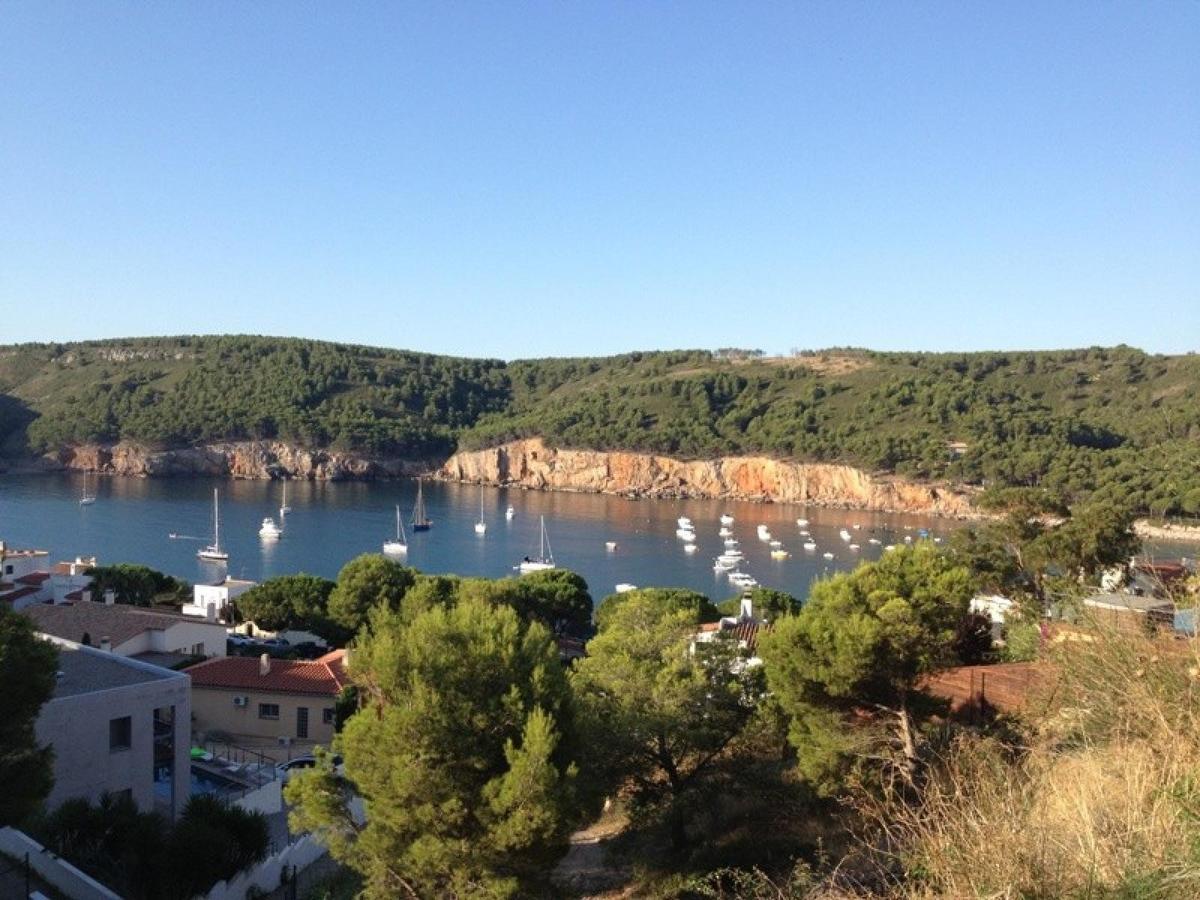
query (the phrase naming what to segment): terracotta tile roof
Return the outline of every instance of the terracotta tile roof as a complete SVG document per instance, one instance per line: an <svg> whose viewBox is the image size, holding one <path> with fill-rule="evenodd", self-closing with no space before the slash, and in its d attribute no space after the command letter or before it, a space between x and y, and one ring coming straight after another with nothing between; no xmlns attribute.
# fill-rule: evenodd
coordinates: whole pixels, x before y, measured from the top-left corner
<svg viewBox="0 0 1200 900"><path fill-rule="evenodd" d="M114 649L147 630L164 630L183 621L189 621L193 624L205 624L203 619L191 619L124 604L107 605L101 602L81 601L77 603L53 604L34 604L20 611L34 621L36 630L79 643L86 632L94 646L103 638L108 637Z"/></svg>
<svg viewBox="0 0 1200 900"><path fill-rule="evenodd" d="M7 602L12 602L33 594L38 594L41 588L35 587L24 587L13 591L0 595L0 601Z"/></svg>
<svg viewBox="0 0 1200 900"><path fill-rule="evenodd" d="M920 687L929 694L949 701L954 711L977 706L983 702L1003 712L1015 712L1023 706L1031 693L1047 676L1046 668L1034 663L1016 662L985 665L956 667L938 672L924 679Z"/></svg>
<svg viewBox="0 0 1200 900"><path fill-rule="evenodd" d="M51 577L49 572L35 572L16 578L16 582L27 585L40 585L47 581Z"/></svg>
<svg viewBox="0 0 1200 900"><path fill-rule="evenodd" d="M344 666L345 650L334 650L315 660L271 660L268 674L260 675L260 659L256 657L225 657L208 660L183 670L192 677L193 688L207 688L231 690L248 690L328 696L336 696L349 682Z"/></svg>

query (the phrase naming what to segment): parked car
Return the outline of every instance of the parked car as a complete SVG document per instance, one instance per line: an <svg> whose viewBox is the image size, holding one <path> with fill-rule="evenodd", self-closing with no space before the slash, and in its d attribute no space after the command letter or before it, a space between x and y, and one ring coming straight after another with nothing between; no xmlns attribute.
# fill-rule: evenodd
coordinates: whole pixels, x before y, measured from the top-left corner
<svg viewBox="0 0 1200 900"><path fill-rule="evenodd" d="M272 638L261 641L261 645L267 649L280 650L286 649L290 646L290 642L285 639L276 637L278 638Z"/></svg>
<svg viewBox="0 0 1200 900"><path fill-rule="evenodd" d="M291 646L288 655L293 658L310 660L318 658L328 652L326 648L314 642L306 641Z"/></svg>
<svg viewBox="0 0 1200 900"><path fill-rule="evenodd" d="M227 634L227 643L236 647L243 647L254 646L257 642L251 637L247 635L232 633Z"/></svg>
<svg viewBox="0 0 1200 900"><path fill-rule="evenodd" d="M277 765L276 769L279 779L286 784L291 775L297 772L314 767L317 759L312 755L303 755ZM342 756L335 753L333 760L335 768L340 768L342 764Z"/></svg>

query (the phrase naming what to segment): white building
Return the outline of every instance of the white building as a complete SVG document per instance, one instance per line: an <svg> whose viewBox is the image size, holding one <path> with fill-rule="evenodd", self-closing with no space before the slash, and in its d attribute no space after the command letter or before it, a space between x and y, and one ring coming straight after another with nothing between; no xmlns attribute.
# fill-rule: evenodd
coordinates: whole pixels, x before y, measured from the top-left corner
<svg viewBox="0 0 1200 900"><path fill-rule="evenodd" d="M110 591L104 602L82 601L58 604L35 604L20 611L33 621L38 631L65 640L107 649L120 656L141 658L156 664L171 666L195 656L212 657L225 655L227 634L224 626L217 622L113 602Z"/></svg>
<svg viewBox="0 0 1200 900"><path fill-rule="evenodd" d="M129 796L143 812L157 810L173 817L182 811L190 792L190 736L191 718L190 679L186 675L50 636L44 636L59 647L58 675L54 693L41 709L34 729L39 743L54 749L54 784L46 805L51 809L77 796L95 803L103 793Z"/></svg>
<svg viewBox="0 0 1200 900"><path fill-rule="evenodd" d="M95 557L77 557L72 561L58 563L51 568L48 564L49 555L47 551L10 549L0 541L0 602L17 611L37 603L60 603L82 598L92 582L91 576L86 573L97 565Z"/></svg>
<svg viewBox="0 0 1200 900"><path fill-rule="evenodd" d="M227 577L224 581L211 584L195 584L192 603L183 605L181 611L184 615L219 620L227 620L226 611L232 601L256 585L253 581L235 579Z"/></svg>

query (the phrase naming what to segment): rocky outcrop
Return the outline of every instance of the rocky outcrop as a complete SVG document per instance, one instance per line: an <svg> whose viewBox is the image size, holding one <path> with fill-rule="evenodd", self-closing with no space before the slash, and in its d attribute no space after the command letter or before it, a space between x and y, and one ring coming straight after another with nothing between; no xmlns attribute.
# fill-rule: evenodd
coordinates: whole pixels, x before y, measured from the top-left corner
<svg viewBox="0 0 1200 900"><path fill-rule="evenodd" d="M541 489L620 494L649 497L733 499L766 502L789 502L825 506L962 517L975 515L968 491L944 485L914 483L900 479L878 478L850 466L786 462L764 457L725 457L713 460L687 461L650 454L549 448L541 439L528 439L484 450L456 453L437 473L446 480Z"/></svg>
<svg viewBox="0 0 1200 900"><path fill-rule="evenodd" d="M136 444L123 442L113 445L86 445L64 448L53 460L64 468L130 476L177 476L200 475L255 479L291 478L315 480L359 480L394 477L422 473L437 464L428 461L376 458L325 450L310 450L275 441L244 441L214 443L190 448L155 450Z"/></svg>

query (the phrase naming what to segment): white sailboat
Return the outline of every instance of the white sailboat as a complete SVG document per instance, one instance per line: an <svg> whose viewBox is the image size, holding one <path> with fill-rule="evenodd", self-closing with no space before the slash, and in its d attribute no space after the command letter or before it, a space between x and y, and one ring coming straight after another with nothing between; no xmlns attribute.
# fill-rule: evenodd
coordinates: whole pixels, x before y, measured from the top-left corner
<svg viewBox="0 0 1200 900"><path fill-rule="evenodd" d="M506 510L505 515L505 519L510 521L514 518L515 514L515 510L513 506L509 505Z"/></svg>
<svg viewBox="0 0 1200 900"><path fill-rule="evenodd" d="M382 546L383 553L387 555L402 555L407 553L407 541L402 526L400 506L396 505L395 509L396 521L396 538L385 540Z"/></svg>
<svg viewBox="0 0 1200 900"><path fill-rule="evenodd" d="M553 569L556 567L546 530L543 515L540 519L540 543L539 556L535 558L526 557L514 568L522 574Z"/></svg>
<svg viewBox="0 0 1200 900"><path fill-rule="evenodd" d="M221 549L219 538L219 512L218 489L214 488L213 493L213 511L214 533L213 543L203 548L197 552L198 558L208 561L223 562L228 561L228 553Z"/></svg>
<svg viewBox="0 0 1200 900"><path fill-rule="evenodd" d="M96 501L96 496L94 492L89 493L88 488L88 474L86 470L84 473L84 482L79 504L82 506L93 505Z"/></svg>
<svg viewBox="0 0 1200 900"><path fill-rule="evenodd" d="M484 493L482 483L480 486L480 515L479 520L475 523L474 528L475 533L479 535L485 535L487 527L484 518Z"/></svg>
<svg viewBox="0 0 1200 900"><path fill-rule="evenodd" d="M287 503L287 481L284 479L283 486L283 494L279 511L280 517L282 518L292 511L292 507Z"/></svg>

